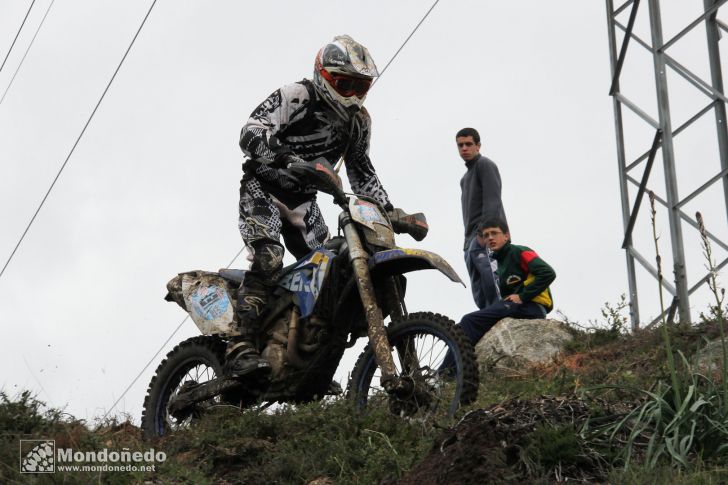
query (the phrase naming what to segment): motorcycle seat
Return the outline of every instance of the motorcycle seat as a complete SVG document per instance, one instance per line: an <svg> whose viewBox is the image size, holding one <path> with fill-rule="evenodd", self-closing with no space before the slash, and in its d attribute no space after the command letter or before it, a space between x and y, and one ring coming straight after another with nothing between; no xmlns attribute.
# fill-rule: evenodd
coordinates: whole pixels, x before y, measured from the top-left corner
<svg viewBox="0 0 728 485"><path fill-rule="evenodd" d="M243 282L246 270L234 269L223 268L218 271L218 273L221 277L227 280L240 284Z"/></svg>
<svg viewBox="0 0 728 485"><path fill-rule="evenodd" d="M238 284L243 284L246 271L247 270L221 268L218 272L219 275L225 279ZM323 246L325 248L337 254L339 254L346 245L345 237L337 236L328 240ZM285 275L297 267L301 260L299 260L282 268L280 272L281 277Z"/></svg>

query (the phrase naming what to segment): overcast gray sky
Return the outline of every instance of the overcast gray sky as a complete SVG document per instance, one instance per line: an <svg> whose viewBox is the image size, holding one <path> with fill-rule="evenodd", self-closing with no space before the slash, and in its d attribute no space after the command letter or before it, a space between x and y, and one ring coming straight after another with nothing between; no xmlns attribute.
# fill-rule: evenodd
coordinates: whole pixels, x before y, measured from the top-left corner
<svg viewBox="0 0 728 485"><path fill-rule="evenodd" d="M431 0L348 2L323 1L217 2L159 0L108 94L0 283L0 387L10 394L31 388L49 403L87 420L105 412L182 320L185 312L164 300L166 282L179 271L223 268L242 246L237 227L237 202L242 156L237 143L240 128L252 110L275 88L311 75L315 52L336 34L347 33L367 46L381 70L431 5ZM627 291L612 109L605 4L598 0L526 1L442 0L369 94L366 104L373 117L371 158L395 206L427 213L431 234L420 244L403 235L398 241L402 247L421 247L441 254L464 277L459 181L465 169L454 144L454 132L465 126L475 126L483 136L483 153L498 164L503 182L503 199L515 242L533 247L559 275L552 288L557 308L580 323L599 318L600 306ZM79 134L150 5L151 1L74 0L56 2L0 108L0 253L3 265ZM681 195L691 192L719 169L712 116L684 133L676 143ZM436 311L456 319L475 308L469 291L433 271L410 274L407 309ZM621 89L656 117L652 64L645 50L632 43ZM189 320L116 408L137 418L154 369L174 344L198 333ZM0 76L0 93L4 92L51 0L38 0ZM670 50L675 59L707 77L704 31L701 26ZM710 101L675 76L669 77L676 126ZM4 58L31 0L1 0L0 5L0 55ZM704 211L710 230L728 240L728 227L720 187L715 187L687 207ZM702 0L665 0L662 5L666 38L700 14ZM625 113L630 160L649 148L654 134L633 115ZM656 283L640 271L641 310L644 321L658 314ZM702 269L697 233L685 232L689 274L695 277ZM644 255L653 258L645 206L634 235ZM667 275L671 274L667 219L658 220ZM333 232L338 212L324 193L318 199ZM344 382L360 347L346 355L336 376ZM635 31L649 40L645 1ZM664 195L659 158L650 187ZM704 292L692 297L695 317L708 300Z"/></svg>

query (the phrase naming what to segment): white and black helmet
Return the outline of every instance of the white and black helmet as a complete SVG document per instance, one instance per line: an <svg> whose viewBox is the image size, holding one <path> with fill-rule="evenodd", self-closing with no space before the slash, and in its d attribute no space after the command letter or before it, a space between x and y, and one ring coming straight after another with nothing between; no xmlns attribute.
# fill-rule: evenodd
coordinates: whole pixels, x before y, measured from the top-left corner
<svg viewBox="0 0 728 485"><path fill-rule="evenodd" d="M314 84L327 102L338 112L346 117L353 111L359 110L373 81L379 74L376 66L367 49L347 35L341 35L336 37L319 51L316 57L314 72Z"/></svg>

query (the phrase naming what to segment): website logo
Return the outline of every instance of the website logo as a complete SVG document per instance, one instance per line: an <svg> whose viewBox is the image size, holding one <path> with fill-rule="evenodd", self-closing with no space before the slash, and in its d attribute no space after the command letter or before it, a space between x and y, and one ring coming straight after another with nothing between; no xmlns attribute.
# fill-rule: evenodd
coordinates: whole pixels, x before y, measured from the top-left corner
<svg viewBox="0 0 728 485"><path fill-rule="evenodd" d="M20 440L20 469L21 473L55 473L55 440Z"/></svg>
<svg viewBox="0 0 728 485"><path fill-rule="evenodd" d="M152 448L142 451L131 450L125 447L120 450L110 450L106 448L94 450L75 450L71 448L56 448L55 440L42 439L38 440L20 440L20 473L90 472L155 472L157 465L166 461L167 457L165 452Z"/></svg>

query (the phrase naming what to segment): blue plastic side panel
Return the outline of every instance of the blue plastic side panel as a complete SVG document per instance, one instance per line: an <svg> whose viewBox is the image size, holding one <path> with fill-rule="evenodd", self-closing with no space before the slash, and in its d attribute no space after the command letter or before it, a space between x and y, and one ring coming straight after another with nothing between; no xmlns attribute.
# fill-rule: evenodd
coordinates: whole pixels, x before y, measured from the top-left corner
<svg viewBox="0 0 728 485"><path fill-rule="evenodd" d="M279 285L295 294L298 302L301 313L301 317L307 317L312 314L318 297L329 270L331 260L335 256L334 253L324 248L322 248L314 251L299 261L295 268L287 274L279 281Z"/></svg>

